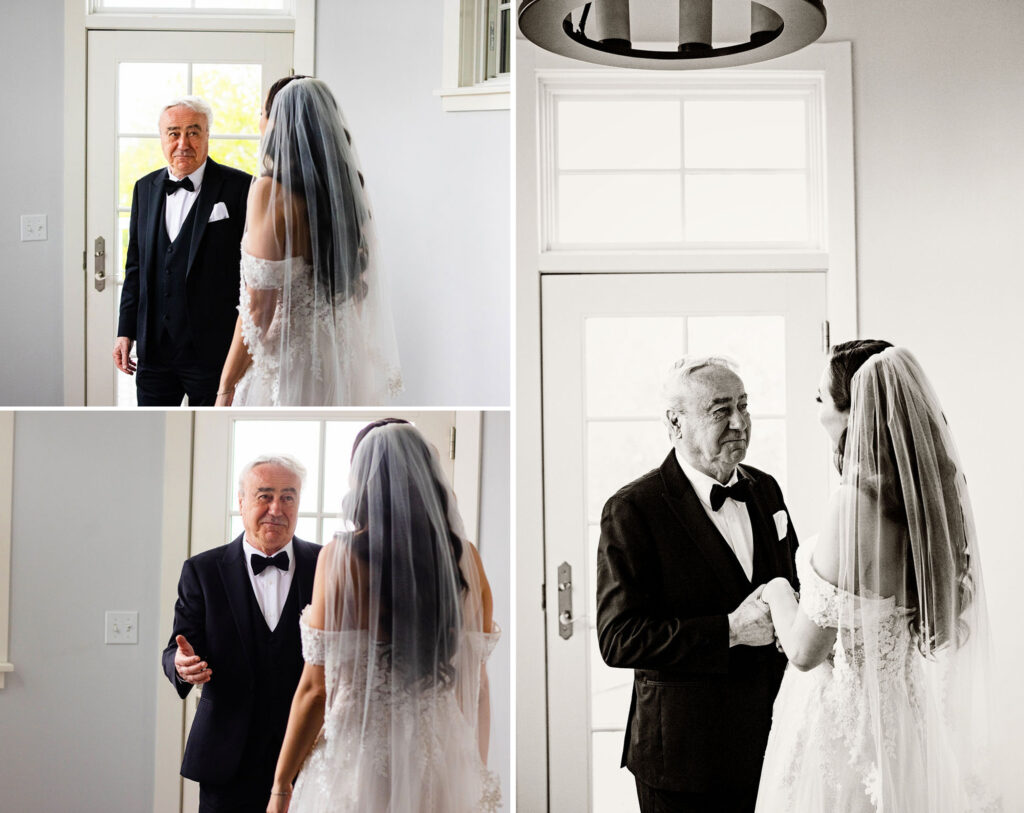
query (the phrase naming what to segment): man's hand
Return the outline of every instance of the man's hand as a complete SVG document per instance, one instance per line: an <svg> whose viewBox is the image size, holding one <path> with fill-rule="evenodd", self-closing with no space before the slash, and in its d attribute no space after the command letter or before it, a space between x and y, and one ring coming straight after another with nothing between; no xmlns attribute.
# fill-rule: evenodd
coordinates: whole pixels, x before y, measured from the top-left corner
<svg viewBox="0 0 1024 813"><path fill-rule="evenodd" d="M768 606L760 597L765 585L760 585L728 616L730 646L746 645L751 646L762 646L774 643L774 628Z"/></svg>
<svg viewBox="0 0 1024 813"><path fill-rule="evenodd" d="M185 682L196 685L200 685L209 681L212 676L212 672L205 661L201 661L183 634L175 638L178 647L174 660L175 668L180 679Z"/></svg>
<svg viewBox="0 0 1024 813"><path fill-rule="evenodd" d="M130 356L133 340L128 337L117 337L115 343L112 354L116 367L121 371L131 376L136 371L136 364L132 361Z"/></svg>

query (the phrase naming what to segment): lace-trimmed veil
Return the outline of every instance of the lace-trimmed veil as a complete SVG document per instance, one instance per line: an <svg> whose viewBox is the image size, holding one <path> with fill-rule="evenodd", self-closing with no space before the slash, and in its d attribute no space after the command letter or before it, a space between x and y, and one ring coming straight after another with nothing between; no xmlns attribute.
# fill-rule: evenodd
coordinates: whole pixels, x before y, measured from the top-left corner
<svg viewBox="0 0 1024 813"><path fill-rule="evenodd" d="M990 743L988 626L976 534L965 478L946 419L929 382L912 354L901 348L889 348L869 358L853 377L850 415L842 471L838 525L839 587L853 598L840 604L838 633L845 646L863 653L858 714L865 717L849 730L874 733L850 745L868 791L878 810L979 810L994 806ZM918 679L909 681L911 713L885 700L895 695L878 683L906 674L915 669ZM897 646L891 633L892 603L879 598L893 597L910 627L916 647Z"/></svg>
<svg viewBox="0 0 1024 813"><path fill-rule="evenodd" d="M490 792L479 750L488 733L478 718L482 667L495 635L485 635L480 577L437 454L411 424L391 423L371 429L356 447L351 468L351 490L343 501L343 519L352 527L325 549L326 579L325 623L326 731L346 732L334 744L345 770L333 776L326 798L344 795L354 806L340 809L435 813L491 809L482 802Z"/></svg>
<svg viewBox="0 0 1024 813"><path fill-rule="evenodd" d="M271 374L278 379L269 385L279 405L365 405L386 403L401 387L397 349L371 209L351 136L335 99L324 82L314 78L301 78L288 83L275 96L261 144L243 246L248 254L274 265L279 284L269 288L248 285L242 294L242 306L251 312L256 333L245 337L254 359L261 354L273 359Z"/></svg>

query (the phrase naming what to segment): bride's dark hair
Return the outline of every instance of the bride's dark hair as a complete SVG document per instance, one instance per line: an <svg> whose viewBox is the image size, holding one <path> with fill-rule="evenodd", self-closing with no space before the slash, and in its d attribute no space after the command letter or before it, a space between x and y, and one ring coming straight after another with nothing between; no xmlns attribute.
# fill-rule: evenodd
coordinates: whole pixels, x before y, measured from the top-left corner
<svg viewBox="0 0 1024 813"><path fill-rule="evenodd" d="M829 392L837 412L849 411L851 403L851 392L853 376L870 357L894 345L884 340L864 339L844 342L834 346L829 357ZM844 427L834 451L834 462L837 469L841 474L847 435L847 431Z"/></svg>
<svg viewBox="0 0 1024 813"><path fill-rule="evenodd" d="M314 272L333 297L337 294L359 301L366 295L367 287L362 277L369 264L369 244L362 225L370 216L362 194L363 178L354 162L350 133L341 123L340 109L333 95L323 82L312 77L296 76L278 79L268 92L266 113L272 123L267 126L262 145L262 175L271 177L306 202ZM338 118L338 127L334 128L328 118ZM331 179L337 181L341 188L332 188Z"/></svg>
<svg viewBox="0 0 1024 813"><path fill-rule="evenodd" d="M437 476L431 449L421 434L404 419L386 418L369 424L357 436L353 446L353 456L369 434L397 424L409 426L401 449L416 460L397 465L388 458L395 446L384 446L375 466L356 475L368 479L354 486L353 493L359 495L349 514L354 526L349 543L351 551L361 560L380 569L371 579L380 589L378 633L386 637L398 635L406 637L400 650L407 653L405 663L394 663L394 668L402 673L407 683L420 685L449 684L455 677L454 661L461 627L461 601L452 601L451 586L446 580L457 577L459 596L468 591L468 584L459 567L465 544L450 523L448 488ZM370 531L371 496L378 506L390 506L397 489L409 503L411 539L394 539L390 513L385 509L380 517L384 527ZM401 472L419 471L431 471L430 483L425 489L419 477L402 477ZM444 525L439 529L430 517L444 516ZM396 546L402 557L400 563L395 560ZM451 561L441 561L447 551Z"/></svg>
<svg viewBox="0 0 1024 813"><path fill-rule="evenodd" d="M969 521L964 515L966 481L955 460L955 452L950 446L948 427L921 369L908 353L909 362L878 378L873 386L865 382L859 391L870 404L872 420L866 421L856 441L862 448L851 450L857 461L857 470L843 473L845 479L875 503L883 517L901 528L906 547L904 583L906 608L915 610L908 623L921 653L927 656L948 644L960 647L970 635L962 616L974 599L974 584L969 553ZM839 409L838 394L848 410L857 376L869 374L864 364L891 345L887 342L866 341L841 350L844 358L830 369L841 369L842 377L832 377L829 390ZM935 585L956 585L950 596ZM841 439L845 450L846 431Z"/></svg>

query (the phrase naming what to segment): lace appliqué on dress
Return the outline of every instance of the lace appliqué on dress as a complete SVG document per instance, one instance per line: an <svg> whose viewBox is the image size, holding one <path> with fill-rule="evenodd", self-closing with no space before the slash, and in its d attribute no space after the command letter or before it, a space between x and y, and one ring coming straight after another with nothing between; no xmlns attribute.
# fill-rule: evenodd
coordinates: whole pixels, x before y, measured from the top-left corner
<svg viewBox="0 0 1024 813"><path fill-rule="evenodd" d="M309 625L308 617L312 609L308 604L299 618L303 660L307 663L314 665L323 665L325 661L325 644L324 631Z"/></svg>

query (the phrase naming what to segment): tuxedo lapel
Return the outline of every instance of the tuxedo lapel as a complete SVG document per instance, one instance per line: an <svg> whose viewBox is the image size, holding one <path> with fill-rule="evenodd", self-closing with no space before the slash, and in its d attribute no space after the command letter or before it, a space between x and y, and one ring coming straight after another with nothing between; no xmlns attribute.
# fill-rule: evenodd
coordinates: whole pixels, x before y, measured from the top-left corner
<svg viewBox="0 0 1024 813"><path fill-rule="evenodd" d="M228 547L218 565L241 645L250 664L253 662L253 654L250 649L255 633L254 622L249 595L252 591L252 586L246 569L242 544L243 535L239 535Z"/></svg>
<svg viewBox="0 0 1024 813"><path fill-rule="evenodd" d="M195 210L195 218L191 237L186 275L190 274L201 241L206 229L214 204L219 198L223 182L219 167L212 159L207 159L202 185L194 205Z"/></svg>
<svg viewBox="0 0 1024 813"><path fill-rule="evenodd" d="M692 485L680 468L672 451L661 467L661 476L665 487L664 496L677 519L684 534L701 553L716 576L727 590L739 593L750 590L750 584L734 552L712 521L708 517Z"/></svg>
<svg viewBox="0 0 1024 813"><path fill-rule="evenodd" d="M759 493L753 477L740 466L738 473L739 478L749 481L751 495L746 504L751 524L753 543L753 572L752 583L757 584L765 584L774 574L775 567L773 553L777 546L776 531L773 518L758 497Z"/></svg>
<svg viewBox="0 0 1024 813"><path fill-rule="evenodd" d="M140 234L145 235L144 254L140 259L140 267L151 281L151 276L156 270L155 256L157 243L159 236L159 229L165 228L162 218L164 210L164 181L168 176L166 168L154 174L146 200L147 209L142 215L142 230Z"/></svg>

